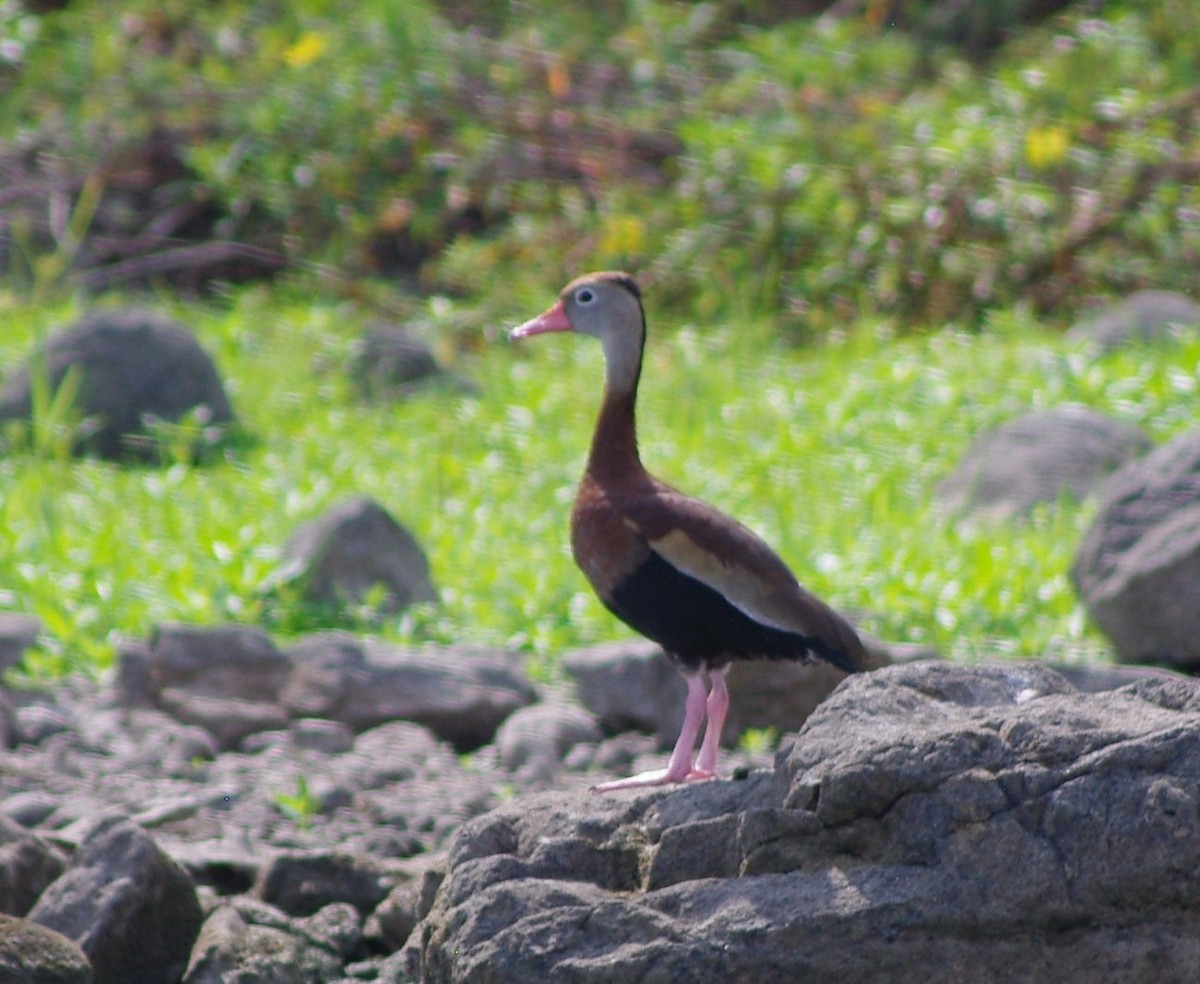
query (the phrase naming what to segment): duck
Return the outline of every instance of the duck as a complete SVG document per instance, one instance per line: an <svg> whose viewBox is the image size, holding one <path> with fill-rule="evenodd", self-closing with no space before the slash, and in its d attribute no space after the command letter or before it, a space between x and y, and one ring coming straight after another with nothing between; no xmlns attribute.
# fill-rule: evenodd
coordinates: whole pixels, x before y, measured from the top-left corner
<svg viewBox="0 0 1200 984"><path fill-rule="evenodd" d="M620 270L585 274L565 285L552 307L509 331L513 341L564 331L590 336L602 345L605 370L603 392L587 458L570 518L572 557L605 607L634 631L657 643L681 671L686 685L683 727L664 767L593 786L598 793L719 778L720 738L731 700L727 680L728 669L735 660L823 660L849 674L874 668L858 633L844 617L804 587L776 552L752 530L715 507L651 475L643 465L637 442L636 405L647 335L642 292L634 276Z"/></svg>

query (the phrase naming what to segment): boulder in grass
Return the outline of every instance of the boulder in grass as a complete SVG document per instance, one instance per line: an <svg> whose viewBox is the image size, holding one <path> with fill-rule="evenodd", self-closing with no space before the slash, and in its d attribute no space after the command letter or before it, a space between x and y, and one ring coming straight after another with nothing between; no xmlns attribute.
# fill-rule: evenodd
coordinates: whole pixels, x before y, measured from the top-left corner
<svg viewBox="0 0 1200 984"><path fill-rule="evenodd" d="M1200 304L1188 296L1173 291L1161 290L1141 290L1113 304L1093 317L1084 320L1072 327L1068 333L1068 338L1089 343L1101 353L1112 351L1134 341L1154 341L1200 331Z"/></svg>
<svg viewBox="0 0 1200 984"><path fill-rule="evenodd" d="M431 382L449 378L429 347L399 326L388 324L374 324L369 327L357 345L350 368L351 375L361 393L370 400L407 396L418 388Z"/></svg>
<svg viewBox="0 0 1200 984"><path fill-rule="evenodd" d="M77 386L70 414L80 420L73 451L114 460L152 460L162 455L163 427L187 423L188 429L179 436L188 452L196 455L215 444L234 421L233 410L214 364L185 326L167 317L139 309L94 311L71 326L52 332L34 355L0 386L0 421L31 420L37 387L44 382L49 399Z"/></svg>
<svg viewBox="0 0 1200 984"><path fill-rule="evenodd" d="M1110 639L1120 660L1132 663L1157 663L1190 670L1200 669L1200 429L1185 433L1116 473L1104 486L1098 512L1084 539L1071 568L1071 577L1093 620Z"/></svg>
<svg viewBox="0 0 1200 984"><path fill-rule="evenodd" d="M1128 461L1145 454L1153 446L1148 436L1137 427L1084 407L1064 406L1048 410L1036 411L1006 423L979 438L953 473L938 486L938 497L945 507L957 512L970 512L997 519L1010 519L1026 514L1038 503L1054 501L1065 495L1077 500L1085 498L1101 481Z"/></svg>
<svg viewBox="0 0 1200 984"><path fill-rule="evenodd" d="M278 579L299 585L306 602L337 608L365 603L380 586L384 590L377 607L384 613L396 613L414 603L437 601L438 593L431 579L428 562L417 540L380 505L367 497L357 497L338 504L318 518L298 528L284 548L284 562Z"/></svg>

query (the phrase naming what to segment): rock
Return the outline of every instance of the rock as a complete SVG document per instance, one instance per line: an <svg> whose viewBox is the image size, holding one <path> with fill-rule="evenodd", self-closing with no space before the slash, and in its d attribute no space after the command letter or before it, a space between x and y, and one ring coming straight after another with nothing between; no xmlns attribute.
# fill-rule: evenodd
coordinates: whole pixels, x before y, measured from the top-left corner
<svg viewBox="0 0 1200 984"><path fill-rule="evenodd" d="M15 713L17 732L21 742L28 744L38 744L50 736L70 730L71 722L65 712L59 708L39 703L31 703L17 709Z"/></svg>
<svg viewBox="0 0 1200 984"><path fill-rule="evenodd" d="M441 857L426 862L420 874L405 881L393 888L387 897L373 912L365 928L366 934L380 942L383 948L390 952L400 949L407 941L413 929L431 910L445 874Z"/></svg>
<svg viewBox="0 0 1200 984"><path fill-rule="evenodd" d="M377 503L364 496L340 503L315 520L299 527L285 546L278 580L298 584L307 603L336 608L367 603L380 586L383 592L376 605L381 614L395 614L415 603L437 601L438 595L429 575L429 564L418 542Z"/></svg>
<svg viewBox="0 0 1200 984"><path fill-rule="evenodd" d="M154 659L148 641L142 640L121 639L118 643L112 680L116 702L121 706L129 709L154 707L159 687L152 669Z"/></svg>
<svg viewBox="0 0 1200 984"><path fill-rule="evenodd" d="M1132 683L1138 683L1145 680L1168 680L1177 679L1179 675L1173 671L1150 666L1111 665L1097 664L1066 664L1052 663L1046 665L1064 677L1072 686L1081 691L1095 693L1114 690Z"/></svg>
<svg viewBox="0 0 1200 984"><path fill-rule="evenodd" d="M147 984L175 984L187 962L189 952L201 925L201 912L191 878L138 826L121 817L112 816L96 821L61 876L44 890L28 918L76 941L93 965L95 984L121 984L134 980Z"/></svg>
<svg viewBox="0 0 1200 984"><path fill-rule="evenodd" d="M601 726L609 734L639 729L655 734L664 748L673 746L683 721L685 686L678 669L655 643L621 642L590 647L565 654L562 665L564 672L576 682L581 703L598 718ZM732 664L728 678L732 701L723 736L723 744L732 745L747 728L773 728L783 732L797 729L817 705L847 676L829 664L739 661Z"/></svg>
<svg viewBox="0 0 1200 984"><path fill-rule="evenodd" d="M270 853L263 844L251 844L243 831L235 835L204 840L182 840L175 838L158 837L162 847L190 874L197 885L223 896L237 895L249 892Z"/></svg>
<svg viewBox="0 0 1200 984"><path fill-rule="evenodd" d="M240 625L204 626L165 624L156 627L148 645L125 644L119 651L116 687L120 702L127 708L158 706L178 720L204 728L222 749L233 748L244 738L259 731L286 729L290 717L274 702L291 671L291 663L260 628Z"/></svg>
<svg viewBox="0 0 1200 984"><path fill-rule="evenodd" d="M530 780L548 780L558 771L567 752L577 744L598 742L602 735L593 716L577 706L560 701L533 704L515 711L499 728L494 741L501 766L506 769Z"/></svg>
<svg viewBox="0 0 1200 984"><path fill-rule="evenodd" d="M1071 569L1071 577L1093 620L1110 639L1120 660L1133 663L1159 663L1187 669L1200 668L1200 429L1185 433L1118 472L1103 486L1098 512L1079 549Z"/></svg>
<svg viewBox="0 0 1200 984"><path fill-rule="evenodd" d="M822 662L807 663L746 661L732 664L727 678L732 700L723 735L725 744L733 744L742 733L750 728L767 728L786 733L798 730L817 706L848 676L832 665ZM682 706L677 720L682 724Z"/></svg>
<svg viewBox="0 0 1200 984"><path fill-rule="evenodd" d="M90 965L86 956L78 945L61 934L26 920L0 914L0 980L7 984L91 984L93 979Z"/></svg>
<svg viewBox="0 0 1200 984"><path fill-rule="evenodd" d="M322 984L340 978L342 961L335 948L315 940L294 922L267 906L239 903L219 905L207 918L193 948L182 984L226 984L232 980L242 984Z"/></svg>
<svg viewBox="0 0 1200 984"><path fill-rule="evenodd" d="M22 735L16 711L12 706L6 694L0 689L0 749L7 749L15 747L21 739Z"/></svg>
<svg viewBox="0 0 1200 984"><path fill-rule="evenodd" d="M24 917L33 906L39 896L63 871L66 861L61 851L4 815L0 814L0 913Z"/></svg>
<svg viewBox="0 0 1200 984"><path fill-rule="evenodd" d="M40 825L56 808L58 801L52 794L39 790L21 790L5 797L0 802L0 815L17 823L23 827L30 828ZM5 911L0 906L0 911Z"/></svg>
<svg viewBox="0 0 1200 984"><path fill-rule="evenodd" d="M343 723L315 718L302 718L291 723L290 735L293 745L298 748L318 751L330 755L334 755L348 752L354 747L355 739L352 730Z"/></svg>
<svg viewBox="0 0 1200 984"><path fill-rule="evenodd" d="M348 903L336 902L324 906L312 915L295 920L295 925L306 936L346 960L351 959L360 949L363 936L363 919L356 907Z"/></svg>
<svg viewBox="0 0 1200 984"><path fill-rule="evenodd" d="M575 682L579 700L598 719L602 729L611 734L632 730L644 731L660 735L667 741L673 741L680 721L685 687L678 671L656 643L641 641L599 644L564 654L562 665L563 672Z"/></svg>
<svg viewBox="0 0 1200 984"><path fill-rule="evenodd" d="M814 712L776 768L745 779L607 796L550 792L523 798L467 823L454 838L433 907L409 937L406 969L413 980L464 984L518 980L746 982L793 980L914 982L987 979L1050 982L1067 980L1190 981L1200 946L1200 684L1187 679L1149 679L1103 694L1079 694L1059 675L1036 665L959 666L917 662L850 677Z"/></svg>
<svg viewBox="0 0 1200 984"><path fill-rule="evenodd" d="M35 644L42 631L42 623L35 617L11 613L0 613L0 673L19 663L23 659L25 652Z"/></svg>
<svg viewBox="0 0 1200 984"><path fill-rule="evenodd" d="M308 916L333 903L349 903L365 916L383 901L401 876L395 865L378 858L335 851L311 851L278 855L263 870L254 888L257 897L291 915Z"/></svg>
<svg viewBox="0 0 1200 984"><path fill-rule="evenodd" d="M349 753L342 758L345 768L353 774L362 789L377 789L391 783L410 780L430 774L458 769L458 760L452 749L440 742L428 728L405 721L392 721L367 730L356 737Z"/></svg>
<svg viewBox="0 0 1200 984"><path fill-rule="evenodd" d="M233 697L212 697L178 688L165 688L159 695L159 705L179 721L200 726L213 736L221 750L233 748L247 736L260 732L287 729L290 720L288 714L277 705L261 701L240 699Z"/></svg>
<svg viewBox="0 0 1200 984"><path fill-rule="evenodd" d="M1098 315L1080 322L1069 330L1068 337L1074 340L1090 342L1099 352L1108 352L1134 341L1155 341L1180 335L1188 331L1194 332L1200 328L1200 304L1183 294L1164 290L1143 290L1115 303Z"/></svg>
<svg viewBox="0 0 1200 984"><path fill-rule="evenodd" d="M1149 438L1138 428L1085 408L1065 406L1049 410L1034 412L1000 426L978 438L955 471L941 482L936 493L943 506L958 513L968 511L994 519L1012 519L1028 513L1036 504L1056 501L1065 494L1078 501L1088 496L1101 481L1125 463L1146 453L1153 446Z"/></svg>
<svg viewBox="0 0 1200 984"><path fill-rule="evenodd" d="M265 632L253 626L232 624L215 626L203 626L166 623L155 627L150 640L150 674L156 696L170 688L210 697L274 702L293 668L289 660L274 644Z"/></svg>
<svg viewBox="0 0 1200 984"><path fill-rule="evenodd" d="M403 952L398 952L370 966L367 972L370 976L364 975L363 979L375 981L379 984L411 984L412 980L407 974L407 959Z"/></svg>
<svg viewBox="0 0 1200 984"><path fill-rule="evenodd" d="M350 374L362 394L369 399L380 399L402 397L410 394L424 384L449 378L447 373L438 363L431 349L400 326L381 323L369 326L356 348L350 367Z"/></svg>
<svg viewBox="0 0 1200 984"><path fill-rule="evenodd" d="M489 742L505 717L534 700L534 691L517 667L518 657L465 648L427 647L412 650L373 642L363 643L346 634L328 633L307 637L288 651L295 667L281 697L281 704L295 717L320 717L340 721L358 732L389 721L402 720L420 723L461 750L471 750Z"/></svg>
<svg viewBox="0 0 1200 984"><path fill-rule="evenodd" d="M82 428L74 450L114 460L154 458L159 440L147 426L152 420L178 424L190 415L199 428L219 432L233 423L233 411L215 367L187 328L169 318L146 311L132 309L92 311L70 327L56 330L47 337L39 352L7 379L0 391L0 421L30 418L35 373L44 372L52 394L58 392L70 370L78 372L77 412L91 423ZM216 442L216 434L196 434L196 440L187 439L195 452Z"/></svg>

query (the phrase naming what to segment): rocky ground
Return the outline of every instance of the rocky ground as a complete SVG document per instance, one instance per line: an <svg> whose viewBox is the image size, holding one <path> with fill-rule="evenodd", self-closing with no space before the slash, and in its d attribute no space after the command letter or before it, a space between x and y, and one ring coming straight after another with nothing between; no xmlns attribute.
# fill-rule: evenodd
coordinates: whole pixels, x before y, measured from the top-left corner
<svg viewBox="0 0 1200 984"><path fill-rule="evenodd" d="M924 660L845 681L826 670L750 665L732 682L740 715L732 728L779 726L780 746L729 752L730 781L603 797L586 791L591 782L658 763L677 726L681 682L661 654L643 643L600 647L567 657L572 694L532 686L510 654L465 650L397 650L339 634L316 634L283 651L254 628L164 626L147 642L128 644L111 679L0 693L0 981L133 982L513 981L761 981L764 966L789 979L815 972L823 980L915 980L913 968L946 964L959 978L1000 980L1019 953L1032 969L1022 980L1105 979L1105 968L1122 967L1121 980L1184 980L1200 954L1200 926L1193 925L1200 845L1200 687L1182 676L1132 668L1069 670L1076 682L1036 664L964 668ZM20 651L32 627L14 619L0 624L0 662ZM992 976L968 973L983 953Z"/></svg>
<svg viewBox="0 0 1200 984"><path fill-rule="evenodd" d="M602 647L575 656L600 715L550 689L534 689L513 655L465 649L403 650L373 645L342 634L316 634L283 651L258 629L163 626L150 641L128 644L113 675L104 681L68 680L48 691L0 690L0 912L31 920L0 918L0 981L87 980L18 969L44 949L42 926L59 930L83 949L67 966L94 967L95 981L257 981L408 980L399 955L424 897L435 886L447 846L463 822L538 789L574 790L587 800L589 784L659 761L659 738L608 726L672 729L683 685L652 646ZM14 659L37 629L24 619L0 623L0 662ZM771 764L769 748L756 755L733 752L729 765L744 770ZM635 691L607 693L604 667L615 684L634 680ZM819 694L837 681L818 674Z"/></svg>

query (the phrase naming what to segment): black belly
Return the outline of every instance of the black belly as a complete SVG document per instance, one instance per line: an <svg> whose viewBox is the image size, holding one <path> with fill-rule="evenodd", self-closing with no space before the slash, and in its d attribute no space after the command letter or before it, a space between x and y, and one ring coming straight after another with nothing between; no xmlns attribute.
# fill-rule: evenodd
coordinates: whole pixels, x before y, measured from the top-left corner
<svg viewBox="0 0 1200 984"><path fill-rule="evenodd" d="M659 644L688 669L715 668L737 659L804 659L813 655L830 656L817 641L800 634L777 629L758 622L730 603L716 590L680 571L652 550L647 559L635 572L620 583L610 598L602 598L611 611L632 628Z"/></svg>

